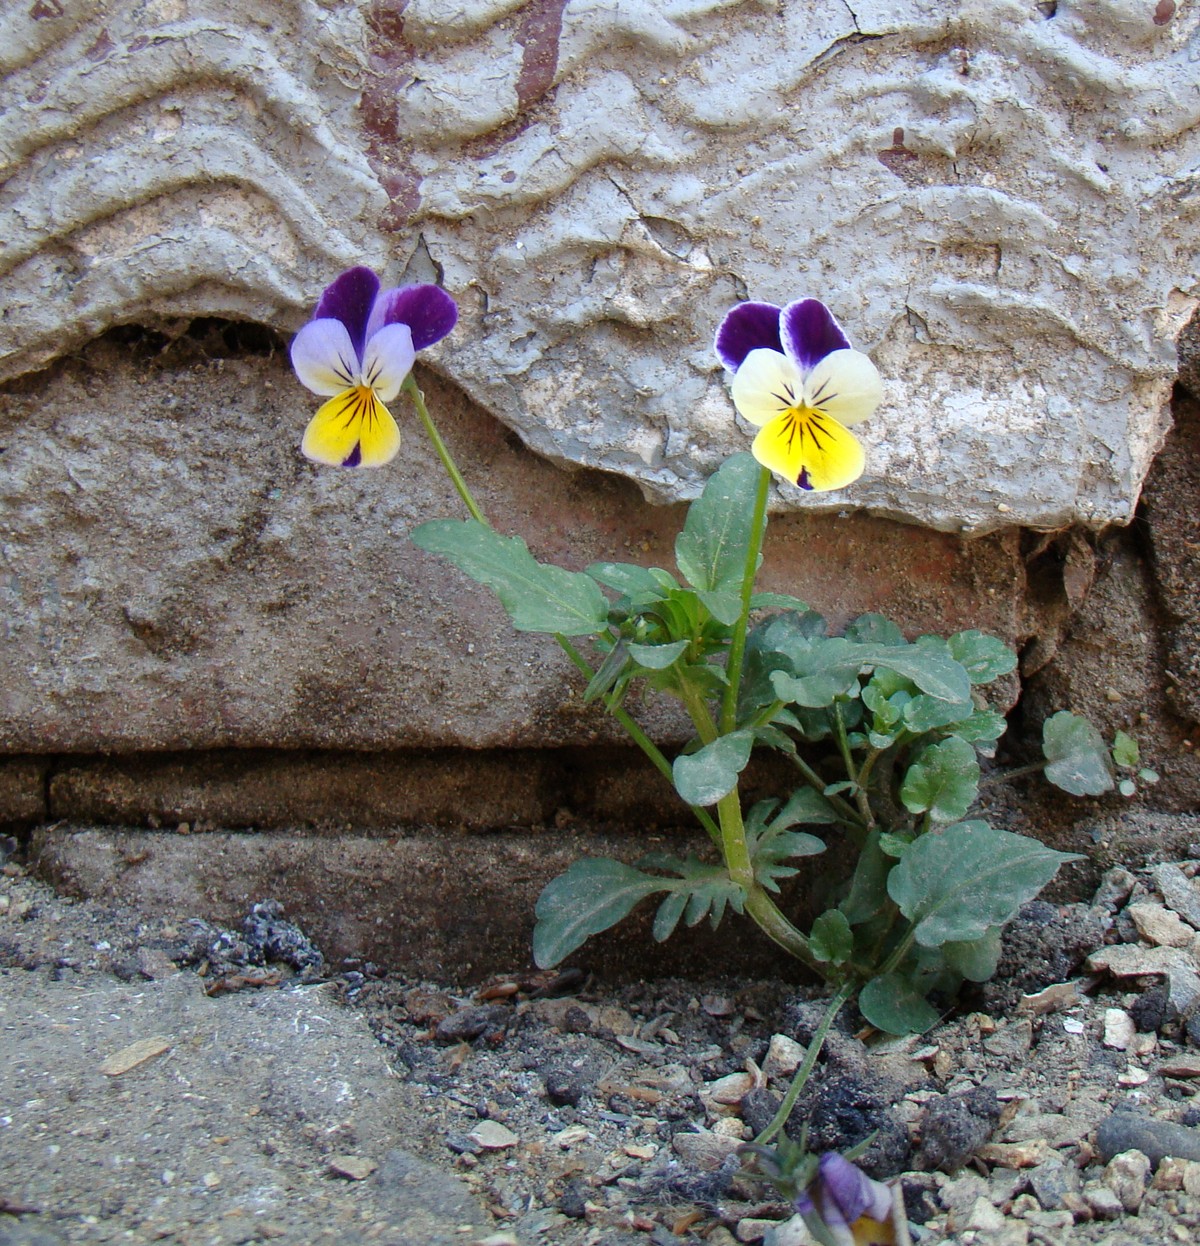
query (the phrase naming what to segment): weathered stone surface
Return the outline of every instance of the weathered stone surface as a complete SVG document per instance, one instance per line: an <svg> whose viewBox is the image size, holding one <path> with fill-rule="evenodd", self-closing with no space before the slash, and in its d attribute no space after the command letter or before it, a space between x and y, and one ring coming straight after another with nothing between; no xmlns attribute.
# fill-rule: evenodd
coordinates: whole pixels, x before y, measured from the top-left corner
<svg viewBox="0 0 1200 1246"><path fill-rule="evenodd" d="M408 835L380 838L253 834L81 831L56 826L35 833L34 848L40 871L69 893L133 901L149 915L201 916L220 924L239 924L252 903L270 897L282 902L288 917L302 927L336 967L344 957L358 957L429 980L472 981L529 965L534 906L543 885L581 855L609 855L632 862L647 851L646 837L572 834L566 829L543 833ZM610 933L592 939L570 961L619 979L670 974L701 976L717 959L732 972L795 978L796 965L746 921L738 919L735 938L729 918L716 933L705 924L660 945L649 937L654 905L650 902ZM680 848L660 840L656 847Z"/></svg>
<svg viewBox="0 0 1200 1246"><path fill-rule="evenodd" d="M1165 426L1163 406L1175 369L1172 339L1195 301L1193 184L1198 108L1192 87L1198 15L1188 6L1084 6L889 0L773 5L686 0L671 7L487 0L468 5L269 3L248 20L217 0L33 5L6 0L0 215L9 242L0 265L2 375L30 370L113 325L217 314L295 329L332 273L355 260L390 267L389 277L439 275L464 306L463 327L434 358L542 454L626 474L659 498L693 493L719 459L743 440L709 347L716 320L735 299L823 295L888 376L888 403L868 429L870 476L843 496L787 497L788 504L863 507L952 530L1126 520Z"/></svg>
<svg viewBox="0 0 1200 1246"><path fill-rule="evenodd" d="M1200 509L1194 503L1200 495L1200 404L1194 399L1179 399L1174 406L1175 424L1148 477L1144 497L1143 513L1151 550L1155 588L1163 611L1166 636L1167 697L1172 709L1193 724L1200 724L1200 595L1197 591L1197 569L1200 564ZM1193 373L1200 362L1194 354L1189 360Z"/></svg>
<svg viewBox="0 0 1200 1246"><path fill-rule="evenodd" d="M513 632L490 593L410 544L406 533L425 518L460 515L461 505L414 420L406 419L402 456L384 472L350 473L318 469L298 456L297 439L311 406L279 355L211 359L190 339L160 358L111 340L0 395L0 525L6 641L0 652L0 748L25 753L240 748L531 747L618 738L601 709L581 705L579 677L549 638ZM800 594L841 622L864 610L882 610L916 631L979 627L1019 641L1023 569L1016 533L972 542L876 519L791 515L770 525L764 586ZM523 534L536 554L576 567L614 556L670 567L683 508L648 507L629 484L597 473L567 475L534 456L452 387L430 379L427 390L447 438L497 527ZM686 739L692 730L668 705L643 718L660 739Z"/></svg>

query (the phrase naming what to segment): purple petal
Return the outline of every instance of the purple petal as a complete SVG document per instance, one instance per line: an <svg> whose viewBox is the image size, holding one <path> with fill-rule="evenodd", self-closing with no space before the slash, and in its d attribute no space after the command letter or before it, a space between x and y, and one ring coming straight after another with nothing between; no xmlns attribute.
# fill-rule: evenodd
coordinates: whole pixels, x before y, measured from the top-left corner
<svg viewBox="0 0 1200 1246"><path fill-rule="evenodd" d="M849 1224L865 1214L877 1220L885 1219L891 1207L890 1194L886 1186L869 1178L853 1163L837 1152L826 1152L819 1160L819 1175L816 1189L818 1206L826 1218L835 1210Z"/></svg>
<svg viewBox="0 0 1200 1246"><path fill-rule="evenodd" d="M379 280L373 271L364 267L355 267L344 272L324 291L317 307L314 318L331 318L341 321L345 326L361 363L369 318L379 290Z"/></svg>
<svg viewBox="0 0 1200 1246"><path fill-rule="evenodd" d="M411 330L414 350L420 350L439 341L450 333L457 321L458 313L454 299L437 285L421 284L386 290L379 295L371 314L367 334L368 338L386 325L400 323L408 325Z"/></svg>
<svg viewBox="0 0 1200 1246"><path fill-rule="evenodd" d="M727 369L736 372L748 354L755 349L764 348L780 352L784 350L780 336L780 307L766 303L744 302L734 307L724 318L717 331L714 345L717 356Z"/></svg>
<svg viewBox="0 0 1200 1246"><path fill-rule="evenodd" d="M780 317L780 323L783 351L797 362L805 373L826 356L836 350L849 348L850 344L837 322L825 305L816 299L805 299L786 305Z"/></svg>

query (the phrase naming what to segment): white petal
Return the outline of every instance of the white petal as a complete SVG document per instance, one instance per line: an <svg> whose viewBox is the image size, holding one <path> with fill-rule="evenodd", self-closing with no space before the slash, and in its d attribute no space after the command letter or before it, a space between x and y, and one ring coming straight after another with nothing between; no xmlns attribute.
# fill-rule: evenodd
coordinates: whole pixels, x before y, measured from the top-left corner
<svg viewBox="0 0 1200 1246"><path fill-rule="evenodd" d="M882 380L872 361L863 353L850 349L843 349L831 353L819 361L805 379L804 400L809 407L827 412L845 426L851 426L867 419L875 410L883 396Z"/></svg>
<svg viewBox="0 0 1200 1246"><path fill-rule="evenodd" d="M412 368L415 357L410 327L406 324L395 323L385 326L369 338L365 347L362 374L364 383L373 389L378 398L385 403L392 401L398 394L402 383Z"/></svg>
<svg viewBox="0 0 1200 1246"><path fill-rule="evenodd" d="M759 348L750 352L735 373L731 389L733 402L740 414L755 426L763 426L786 410L801 405L803 390L803 377L797 365L781 353L771 349Z"/></svg>
<svg viewBox="0 0 1200 1246"><path fill-rule="evenodd" d="M312 321L301 329L291 344L291 360L301 383L319 395L334 396L359 383L360 376L357 355L347 330L340 320L324 318Z"/></svg>

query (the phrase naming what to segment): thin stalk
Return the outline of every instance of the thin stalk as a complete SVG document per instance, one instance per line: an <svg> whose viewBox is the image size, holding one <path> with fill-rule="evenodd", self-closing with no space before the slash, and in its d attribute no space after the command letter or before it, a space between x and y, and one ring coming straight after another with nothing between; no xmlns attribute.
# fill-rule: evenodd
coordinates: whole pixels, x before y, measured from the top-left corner
<svg viewBox="0 0 1200 1246"><path fill-rule="evenodd" d="M835 732L839 748L847 773L847 777L853 785L855 800L860 815L867 827L874 825L869 800L863 783L862 772L856 769L840 704L834 701L834 714ZM864 773L868 769L864 766Z"/></svg>
<svg viewBox="0 0 1200 1246"><path fill-rule="evenodd" d="M848 983L842 986L832 998L810 1043L804 1059L774 1117L764 1130L753 1141L756 1146L765 1145L783 1129L804 1086L812 1073L826 1037L839 1011L853 993L854 987Z"/></svg>
<svg viewBox="0 0 1200 1246"><path fill-rule="evenodd" d="M606 695L604 702L607 709L664 777L674 786L674 778L671 764L634 719L623 708L612 701ZM587 661L567 638L557 633L556 638L563 651L577 668L590 680L594 672ZM721 831L707 810L697 806L689 806L716 846L721 847Z"/></svg>
<svg viewBox="0 0 1200 1246"><path fill-rule="evenodd" d="M996 772L980 779L977 790L982 791L1002 783L1029 775L1041 773L1047 768L1050 762L1042 761L1027 764L1007 771Z"/></svg>
<svg viewBox="0 0 1200 1246"><path fill-rule="evenodd" d="M821 795L842 817L845 822L863 829L869 829L869 824L865 823L856 809L837 794L825 795L825 789L828 785L814 769L799 755L790 753L786 755L799 770L811 787Z"/></svg>
<svg viewBox="0 0 1200 1246"><path fill-rule="evenodd" d="M809 940L787 919L764 889L756 882L748 892L744 904L744 911L769 939L808 968L822 976L828 978L828 971L811 953Z"/></svg>
<svg viewBox="0 0 1200 1246"><path fill-rule="evenodd" d="M735 730L737 702L747 632L750 607L766 523L766 514L770 483L770 472L765 468L760 468L754 509L741 590L741 611L732 636L726 664L727 685L723 696L720 723L722 735Z"/></svg>
<svg viewBox="0 0 1200 1246"><path fill-rule="evenodd" d="M400 388L412 399L418 415L433 446L459 495L472 518L484 526L490 526L482 511L476 503L463 477L438 431L426 406L423 396L411 371Z"/></svg>

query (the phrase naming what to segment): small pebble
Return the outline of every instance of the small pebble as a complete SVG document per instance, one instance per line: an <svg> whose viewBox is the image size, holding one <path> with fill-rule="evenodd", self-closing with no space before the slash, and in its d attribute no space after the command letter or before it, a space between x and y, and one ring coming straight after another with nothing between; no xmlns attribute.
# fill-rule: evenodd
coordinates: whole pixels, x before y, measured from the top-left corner
<svg viewBox="0 0 1200 1246"><path fill-rule="evenodd" d="M472 1129L468 1135L468 1139L485 1150L501 1150L516 1146L520 1140L518 1135L501 1123L493 1120L483 1120Z"/></svg>
<svg viewBox="0 0 1200 1246"><path fill-rule="evenodd" d="M1104 1183L1117 1197L1126 1211L1130 1213L1137 1212L1143 1200L1152 1169L1151 1160L1143 1153L1136 1149L1122 1152L1114 1156L1106 1165L1103 1176Z"/></svg>

